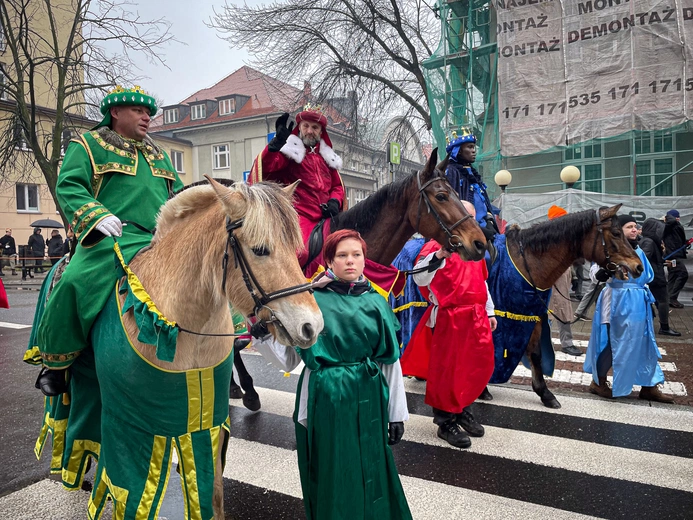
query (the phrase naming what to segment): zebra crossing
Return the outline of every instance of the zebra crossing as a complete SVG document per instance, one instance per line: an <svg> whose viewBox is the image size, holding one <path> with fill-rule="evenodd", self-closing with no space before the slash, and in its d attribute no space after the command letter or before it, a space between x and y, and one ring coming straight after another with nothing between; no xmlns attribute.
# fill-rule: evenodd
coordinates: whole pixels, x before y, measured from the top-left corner
<svg viewBox="0 0 693 520"><path fill-rule="evenodd" d="M690 408L640 402L636 399L606 401L583 394L559 394L563 408L549 411L529 388L512 385L492 386L494 401L474 403L473 412L486 429L485 437L472 439L472 448L460 451L437 438L430 407L424 404L425 383L411 379L405 382L410 415L402 442L392 448L414 518L422 520L472 519L690 518L693 510L693 412ZM293 413L297 376L276 371L260 355L243 355L262 401L262 409L254 414L243 408L240 400L230 400L231 436L224 475L226 517L233 520L304 519L295 449ZM0 499L0 518L45 519L45 515L31 516L42 509L41 500L53 501L58 483L46 479ZM63 520L85 518L88 492L64 493L65 504L51 503L52 518ZM170 520L184 519L179 480L174 470L159 518Z"/></svg>

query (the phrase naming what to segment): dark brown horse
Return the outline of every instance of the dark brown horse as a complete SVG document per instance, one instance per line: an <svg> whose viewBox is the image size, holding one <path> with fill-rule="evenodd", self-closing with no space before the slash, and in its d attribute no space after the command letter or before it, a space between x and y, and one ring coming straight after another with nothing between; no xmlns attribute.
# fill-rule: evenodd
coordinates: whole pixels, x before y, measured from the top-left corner
<svg viewBox="0 0 693 520"><path fill-rule="evenodd" d="M547 325L548 315L548 291L578 257L593 261L623 279L630 273L636 277L642 273L643 268L638 256L623 235L618 219L614 218L621 205L596 211L590 210L567 215L551 221L535 225L527 229L511 226L506 232L506 245L509 258L531 288L523 293L518 291L520 297L514 298L509 293L516 282L510 279L517 271L504 267L500 257L490 270L489 285L498 312L525 316L530 305L542 309L535 324L525 350L531 364L533 390L539 395L544 405L550 408L560 408L560 404L546 385L542 371L541 340L542 327ZM512 349L507 335L503 336L503 325L512 326L509 319L499 318L499 326L494 335L494 344L496 351L496 370L491 382L504 382L514 367L510 361L501 375L499 368L499 353L506 349ZM522 353L523 344L519 344L518 347ZM499 345L501 337L504 344Z"/></svg>
<svg viewBox="0 0 693 520"><path fill-rule="evenodd" d="M444 172L447 165L447 160L436 166L438 149L434 149L423 170L386 185L370 196L347 211L339 214L332 220L331 231L342 229L356 229L367 243L367 257L377 263L388 267L415 232L451 247L465 260L480 260L485 254L486 239L479 226L462 204L456 192L447 181ZM233 362L239 376L239 382L245 396L234 382L231 388L232 397L243 398L244 405L253 411L260 408L259 396L253 387L252 379L242 362L241 356L237 352ZM241 340L237 346L243 347Z"/></svg>

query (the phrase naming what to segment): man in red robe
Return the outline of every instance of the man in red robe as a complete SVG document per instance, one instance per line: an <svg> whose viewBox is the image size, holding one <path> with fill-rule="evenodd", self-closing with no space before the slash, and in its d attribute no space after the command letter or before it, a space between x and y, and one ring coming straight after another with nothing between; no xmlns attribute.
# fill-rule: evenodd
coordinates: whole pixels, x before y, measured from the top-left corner
<svg viewBox="0 0 693 520"><path fill-rule="evenodd" d="M294 195L294 205L297 211L305 248L299 257L299 262L303 266L308 258L308 250L307 246L312 230L321 219L336 216L344 207L345 190L338 170L342 167L342 159L333 151L331 141L327 133L327 119L320 108L307 105L303 111L296 115L296 128L293 122L287 127L289 114L285 113L276 120L276 134L254 162L248 182L273 181L288 185L300 179Z"/></svg>
<svg viewBox="0 0 693 520"><path fill-rule="evenodd" d="M419 323L401 359L403 374L427 379L425 402L433 408L434 422L438 427L437 435L455 447L466 448L471 446L470 436L483 437L484 430L467 408L483 391L493 372L494 358L492 331L496 326L493 303L486 284L488 274L485 261L463 261L458 255L452 254L432 239L422 248L416 268L428 266L428 270L413 276L423 295L432 303Z"/></svg>

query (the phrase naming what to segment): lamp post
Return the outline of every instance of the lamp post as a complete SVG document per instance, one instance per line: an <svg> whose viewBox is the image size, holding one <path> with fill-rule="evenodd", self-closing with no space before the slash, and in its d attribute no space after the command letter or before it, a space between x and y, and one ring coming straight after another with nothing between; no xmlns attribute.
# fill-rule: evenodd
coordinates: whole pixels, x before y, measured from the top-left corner
<svg viewBox="0 0 693 520"><path fill-rule="evenodd" d="M500 170L495 174L494 179L496 183L501 189L502 193L505 193L506 187L511 183L512 177L511 173L507 170Z"/></svg>
<svg viewBox="0 0 693 520"><path fill-rule="evenodd" d="M563 168L560 173L560 178L562 182L566 183L568 188L573 188L574 184L580 179L581 174L579 169L574 166L570 165Z"/></svg>

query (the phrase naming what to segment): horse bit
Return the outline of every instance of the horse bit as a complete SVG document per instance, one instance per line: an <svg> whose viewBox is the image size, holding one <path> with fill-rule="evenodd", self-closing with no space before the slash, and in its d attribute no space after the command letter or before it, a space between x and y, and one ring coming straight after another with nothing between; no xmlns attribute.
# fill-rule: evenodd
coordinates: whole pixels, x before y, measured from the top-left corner
<svg viewBox="0 0 693 520"><path fill-rule="evenodd" d="M421 181L420 172L417 172L417 183L420 197L417 220L417 227L416 231L418 231L421 215L421 199L425 202L429 212L433 215L439 225L448 237L448 249L451 253L464 246L463 245L461 237L452 233L455 228L467 220L472 218L472 214L468 214L449 227L443 222L439 214L431 203L428 196L425 192L426 188L435 182L442 181L449 185L445 177L437 175L430 179L422 185Z"/></svg>

